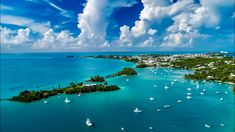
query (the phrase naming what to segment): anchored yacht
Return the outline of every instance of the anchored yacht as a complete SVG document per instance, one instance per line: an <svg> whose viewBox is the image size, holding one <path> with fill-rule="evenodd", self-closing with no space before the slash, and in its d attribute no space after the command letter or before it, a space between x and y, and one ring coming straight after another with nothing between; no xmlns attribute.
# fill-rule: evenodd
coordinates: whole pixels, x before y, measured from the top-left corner
<svg viewBox="0 0 235 132"><path fill-rule="evenodd" d="M86 121L87 122L85 122L87 126L91 127L93 125L90 119L88 117Z"/></svg>

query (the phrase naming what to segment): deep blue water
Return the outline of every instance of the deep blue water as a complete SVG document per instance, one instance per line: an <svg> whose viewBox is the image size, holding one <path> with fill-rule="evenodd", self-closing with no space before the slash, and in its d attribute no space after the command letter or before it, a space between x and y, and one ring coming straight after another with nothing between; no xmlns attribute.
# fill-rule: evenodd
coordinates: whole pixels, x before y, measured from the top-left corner
<svg viewBox="0 0 235 132"><path fill-rule="evenodd" d="M76 95L59 95L45 99L49 102L45 105L42 100L28 104L5 101L1 101L1 132L65 132L118 132L122 126L129 132L147 132L151 131L172 132L232 132L234 129L234 95L231 90L231 86L227 84L222 84L214 82L200 82L187 80L183 79L183 75L192 71L173 69L160 68L153 71L153 68L137 69L139 75L130 77L126 76L113 78L107 81L111 84L118 84L122 89L118 91L100 93L92 93L86 94L80 97ZM72 81L83 81L94 75L106 75L117 72L124 67L134 67L134 64L118 60L83 58L66 58L66 56L71 54L76 56L106 54L122 54L135 55L141 53L44 53L42 54L1 54L1 98L8 98L17 94L21 91L26 89L30 90L45 89L50 89L56 87L60 84L65 87ZM85 124L86 118L90 118L95 125L93 128L87 128ZM132 112L136 106L144 111L138 114ZM192 93L193 98L189 100L185 98L188 92ZM69 104L64 104L65 97L69 98L72 102ZM200 95L201 89L206 89L205 95ZM162 107L167 104L172 106L168 109ZM212 128L206 128L204 124L209 124ZM166 85L170 88L167 90L163 89ZM148 100L151 97L155 97L153 101ZM179 99L183 101L182 103L176 103ZM157 108L161 108L161 112L157 112ZM186 90L191 87L192 92ZM223 94L216 94L217 90ZM220 127L221 123L226 126ZM220 102L220 98L225 99ZM148 129L151 125L152 130ZM173 81L178 78L177 82ZM172 86L171 82L175 82ZM199 88L195 87L199 84Z"/></svg>

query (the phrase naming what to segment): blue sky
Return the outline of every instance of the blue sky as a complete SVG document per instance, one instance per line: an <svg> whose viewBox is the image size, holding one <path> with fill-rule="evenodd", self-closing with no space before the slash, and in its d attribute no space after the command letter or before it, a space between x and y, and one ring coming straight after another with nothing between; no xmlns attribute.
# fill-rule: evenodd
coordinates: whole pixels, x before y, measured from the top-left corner
<svg viewBox="0 0 235 132"><path fill-rule="evenodd" d="M234 9L234 0L142 0L1 0L1 23L0 27L1 31L1 52L32 52L83 51L217 51L221 50L234 51L234 20L235 16Z"/></svg>

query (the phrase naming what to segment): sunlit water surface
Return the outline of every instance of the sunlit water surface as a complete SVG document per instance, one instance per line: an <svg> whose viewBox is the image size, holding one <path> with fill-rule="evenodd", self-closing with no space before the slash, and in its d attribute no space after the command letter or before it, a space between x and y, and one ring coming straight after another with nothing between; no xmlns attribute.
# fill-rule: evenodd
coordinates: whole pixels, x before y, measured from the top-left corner
<svg viewBox="0 0 235 132"><path fill-rule="evenodd" d="M222 84L214 82L201 82L186 80L183 78L184 74L191 73L192 71L162 68L155 69L151 68L137 69L138 76L125 76L108 79L108 83L120 86L122 90L110 92L101 92L85 94L80 97L76 95L61 95L55 96L28 104L5 101L1 101L1 132L98 132L116 132L121 131L121 127L124 127L126 131L133 132L149 132L153 131L166 132L232 132L234 129L234 95L231 90L231 86L227 84ZM116 72L125 67L134 67L134 64L118 60L83 58L66 58L67 53L59 54L9 54L1 56L1 98L8 98L17 94L21 91L26 89L31 90L49 89L56 88L59 84L62 86L68 86L71 81L82 81L94 75L107 75ZM94 125L91 129L85 125L86 118L90 118ZM133 111L136 107L142 110L142 113L134 113ZM66 97L71 100L71 103L63 103ZM187 93L191 93L192 99L186 99ZM164 105L170 105L170 108L164 108ZM205 89L204 95L199 94ZM182 103L177 103L177 100L182 100ZM205 124L210 125L210 128L205 127ZM155 100L150 100L151 96ZM47 100L47 104L42 103ZM165 86L169 87L166 91ZM85 55L83 54L74 54L77 55ZM223 101L219 100L223 97ZM160 113L157 109L161 109ZM215 94L219 92L222 94Z"/></svg>

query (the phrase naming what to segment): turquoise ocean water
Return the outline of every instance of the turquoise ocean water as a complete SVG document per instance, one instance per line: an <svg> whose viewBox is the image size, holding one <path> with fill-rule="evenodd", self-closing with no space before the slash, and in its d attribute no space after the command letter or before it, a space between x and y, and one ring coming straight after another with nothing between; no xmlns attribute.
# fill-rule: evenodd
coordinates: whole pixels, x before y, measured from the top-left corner
<svg viewBox="0 0 235 132"><path fill-rule="evenodd" d="M1 101L1 132L119 132L121 127L124 127L127 132L219 132L234 132L234 95L231 90L231 86L227 84L222 84L215 82L200 82L183 79L184 74L191 73L192 71L162 68L155 69L151 68L135 69L139 72L137 76L125 76L108 79L109 84L115 84L121 87L121 90L110 92L85 94L80 97L76 95L60 95L51 97L47 99L48 103L44 104L42 100L27 104L7 101ZM59 83L63 86L68 86L71 81L83 81L94 75L107 75L116 72L125 67L134 67L134 64L118 60L83 58L66 58L66 56L71 54L76 56L106 54L129 54L133 55L139 53L46 53L42 54L1 54L1 100L16 95L21 91L26 89L30 90L51 89L57 87ZM86 118L90 118L95 126L89 129L85 124ZM137 114L132 111L137 107L144 112ZM187 92L192 94L192 100L185 99ZM63 103L66 97L73 101L68 104ZM205 96L199 93L204 89L206 89ZM205 124L211 125L211 128L205 128ZM163 89L166 85L170 88L167 90ZM171 105L167 110L164 105ZM176 103L180 99L183 103ZM155 99L150 101L150 96ZM161 113L156 110L161 108ZM222 94L215 94L219 91ZM187 90L189 88L193 89L191 91ZM220 98L225 99L220 102ZM220 124L225 124L222 128ZM148 129L152 126L152 130Z"/></svg>

